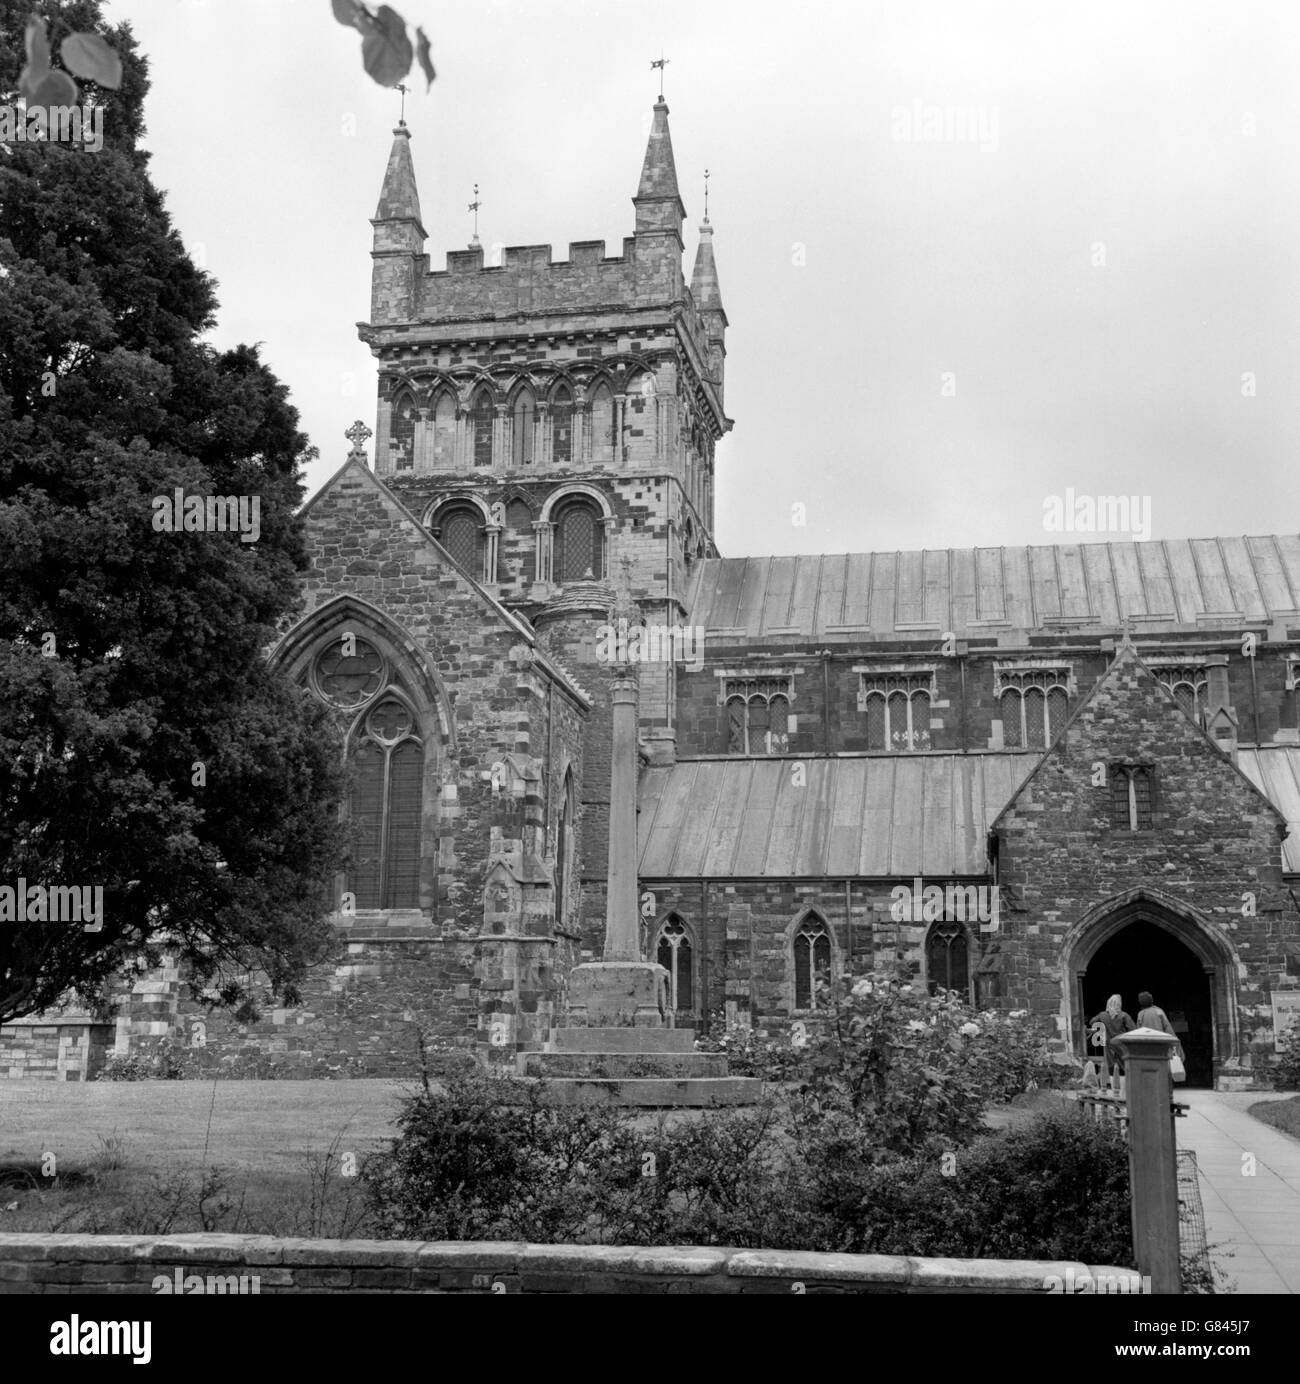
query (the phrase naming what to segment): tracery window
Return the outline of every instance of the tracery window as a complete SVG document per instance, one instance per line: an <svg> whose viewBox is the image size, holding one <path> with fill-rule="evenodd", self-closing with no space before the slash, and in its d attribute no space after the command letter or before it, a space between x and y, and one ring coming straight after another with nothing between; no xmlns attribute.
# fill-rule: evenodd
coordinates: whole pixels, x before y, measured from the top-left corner
<svg viewBox="0 0 1300 1384"><path fill-rule="evenodd" d="M1111 827L1133 831L1152 829L1154 770L1149 766L1113 764L1109 768L1109 779L1111 790Z"/></svg>
<svg viewBox="0 0 1300 1384"><path fill-rule="evenodd" d="M564 501L556 509L553 570L555 582L562 583L584 580L600 580L604 574L603 545L604 537L600 514L593 503L584 497Z"/></svg>
<svg viewBox="0 0 1300 1384"><path fill-rule="evenodd" d="M309 675L317 693L328 703L344 711L361 713L351 732L347 749L350 769L344 812L351 829L351 852L344 885L359 909L418 908L424 765L424 748L412 710L392 687L391 672L382 653L368 641L350 633L332 641L318 653Z"/></svg>
<svg viewBox="0 0 1300 1384"><path fill-rule="evenodd" d="M352 749L353 776L347 814L353 827L352 860L348 886L359 909L417 908L419 904L419 854L424 754L409 708L392 696L381 699L355 731Z"/></svg>
<svg viewBox="0 0 1300 1384"><path fill-rule="evenodd" d="M933 924L926 942L926 974L929 993L933 995L940 988L956 991L965 1000L970 1000L969 944L965 928L957 921L944 921Z"/></svg>
<svg viewBox="0 0 1300 1384"><path fill-rule="evenodd" d="M1190 665L1163 667L1155 670L1158 681L1169 691L1185 714L1199 724L1202 720L1206 702L1207 676L1205 667L1201 665Z"/></svg>
<svg viewBox="0 0 1300 1384"><path fill-rule="evenodd" d="M1047 748L1060 732L1069 714L1069 668L1003 669L997 671L995 680L1003 728L1003 743L1008 748Z"/></svg>
<svg viewBox="0 0 1300 1384"><path fill-rule="evenodd" d="M725 678L723 694L727 713L728 753L751 755L787 753L789 747L790 704L792 693L792 678L788 677Z"/></svg>
<svg viewBox="0 0 1300 1384"><path fill-rule="evenodd" d="M831 946L828 926L818 914L812 913L802 922L793 939L794 986L794 1006L796 1010L814 1010L818 1007L817 984L830 982L831 974Z"/></svg>
<svg viewBox="0 0 1300 1384"><path fill-rule="evenodd" d="M656 961L669 972L669 993L671 1008L681 1013L694 1013L693 968L693 953L690 935L680 918L673 914L665 921L659 931L656 949Z"/></svg>
<svg viewBox="0 0 1300 1384"><path fill-rule="evenodd" d="M867 750L902 752L929 749L931 744L931 707L934 677L930 673L910 674L862 675L859 694L859 705L866 715Z"/></svg>

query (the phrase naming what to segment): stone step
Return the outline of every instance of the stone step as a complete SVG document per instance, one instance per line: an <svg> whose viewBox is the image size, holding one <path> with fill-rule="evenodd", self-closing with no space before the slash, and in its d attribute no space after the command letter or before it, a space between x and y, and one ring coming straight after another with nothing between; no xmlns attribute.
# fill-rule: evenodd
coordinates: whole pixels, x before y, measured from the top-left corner
<svg viewBox="0 0 1300 1384"><path fill-rule="evenodd" d="M621 1053L670 1052L694 1052L694 1030L687 1028L680 1029L633 1027L575 1027L555 1029L552 1050L558 1052Z"/></svg>
<svg viewBox="0 0 1300 1384"><path fill-rule="evenodd" d="M539 1077L605 1078L702 1078L725 1077L729 1074L726 1055L718 1053L679 1052L638 1053L634 1052L599 1053L595 1052L565 1052L537 1053L523 1054L522 1069L524 1075Z"/></svg>
<svg viewBox="0 0 1300 1384"><path fill-rule="evenodd" d="M643 1108L728 1106L753 1104L760 1098L763 1083L756 1078L723 1077L676 1080L659 1078L591 1079L550 1079L539 1082L545 1101L558 1105L608 1105Z"/></svg>

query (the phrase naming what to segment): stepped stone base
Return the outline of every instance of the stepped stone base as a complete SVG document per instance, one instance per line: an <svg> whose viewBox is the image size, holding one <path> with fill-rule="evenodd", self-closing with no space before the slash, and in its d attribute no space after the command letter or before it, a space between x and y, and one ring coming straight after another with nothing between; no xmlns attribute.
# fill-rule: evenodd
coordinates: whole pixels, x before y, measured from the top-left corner
<svg viewBox="0 0 1300 1384"><path fill-rule="evenodd" d="M555 1052L606 1054L611 1053L694 1053L694 1033L692 1029L605 1027L561 1028L555 1030L549 1050Z"/></svg>
<svg viewBox="0 0 1300 1384"><path fill-rule="evenodd" d="M578 966L570 974L568 1004L568 1024L573 1027L600 1027L605 1026L659 1028L666 1022L669 973L655 962L597 962Z"/></svg>

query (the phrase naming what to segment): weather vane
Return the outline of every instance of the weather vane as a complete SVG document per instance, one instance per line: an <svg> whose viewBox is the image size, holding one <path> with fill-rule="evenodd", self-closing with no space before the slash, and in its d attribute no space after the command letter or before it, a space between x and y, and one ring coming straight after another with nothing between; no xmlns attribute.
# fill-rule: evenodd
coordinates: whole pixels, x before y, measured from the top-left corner
<svg viewBox="0 0 1300 1384"><path fill-rule="evenodd" d="M652 70L659 69L660 75L660 83L659 100L663 102L664 96L664 92L663 88L666 65L671 61L664 57L661 49L661 59L652 61L650 65Z"/></svg>
<svg viewBox="0 0 1300 1384"><path fill-rule="evenodd" d="M474 199L466 208L474 214L474 232L472 244L478 244L478 213L481 203L479 196L479 187L477 183L474 186Z"/></svg>
<svg viewBox="0 0 1300 1384"><path fill-rule="evenodd" d="M704 171L704 220L708 221L708 203L710 171L706 168Z"/></svg>
<svg viewBox="0 0 1300 1384"><path fill-rule="evenodd" d="M404 114L404 109L405 95L409 89L403 84L398 82L395 89L401 93L401 113L399 119L399 125L405 125Z"/></svg>

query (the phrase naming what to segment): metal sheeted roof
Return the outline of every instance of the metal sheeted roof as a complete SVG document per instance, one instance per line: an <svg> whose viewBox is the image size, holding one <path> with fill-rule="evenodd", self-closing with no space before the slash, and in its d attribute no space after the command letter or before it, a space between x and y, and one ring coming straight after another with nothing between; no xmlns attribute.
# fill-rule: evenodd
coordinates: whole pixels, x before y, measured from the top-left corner
<svg viewBox="0 0 1300 1384"><path fill-rule="evenodd" d="M1300 535L1272 536L756 558L708 559L698 565L690 595L693 623L740 637L800 635L816 639L869 632L877 637L933 629L978 637L996 635L999 629L1042 629L1056 624L1116 626L1125 615L1150 624L1197 625L1221 620L1272 620L1300 613Z"/></svg>
<svg viewBox="0 0 1300 1384"><path fill-rule="evenodd" d="M987 872L986 833L991 822L1032 769L1040 755L1028 754L912 755L804 758L798 761L775 758L727 758L691 760L643 771L640 787L640 873L643 878L703 877L870 877L928 875L977 875ZM802 765L807 781L798 785L795 765Z"/></svg>
<svg viewBox="0 0 1300 1384"><path fill-rule="evenodd" d="M956 755L908 755L804 758L722 758L687 760L642 771L639 796L640 877L644 878L771 878L959 876L987 873L986 837L988 829L1040 758L1033 752ZM1300 744L1239 750L1240 770L1284 813L1291 830L1283 845L1283 869L1300 874ZM804 765L805 783L796 783L795 764Z"/></svg>
<svg viewBox="0 0 1300 1384"><path fill-rule="evenodd" d="M1290 830L1283 842L1283 869L1289 872L1300 872L1300 745L1276 745L1253 749L1241 749L1238 753L1238 767L1280 810L1286 818Z"/></svg>

